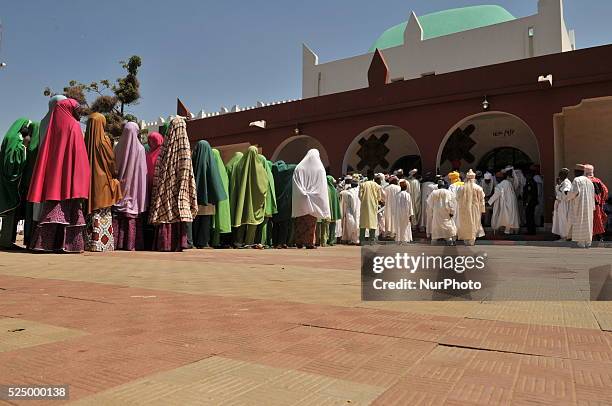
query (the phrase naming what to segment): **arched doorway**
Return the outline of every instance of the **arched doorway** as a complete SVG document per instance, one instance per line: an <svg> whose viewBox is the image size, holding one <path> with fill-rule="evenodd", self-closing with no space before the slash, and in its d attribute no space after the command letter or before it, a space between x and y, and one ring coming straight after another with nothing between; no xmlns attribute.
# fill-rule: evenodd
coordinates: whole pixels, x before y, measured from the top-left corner
<svg viewBox="0 0 612 406"><path fill-rule="evenodd" d="M342 169L343 174L357 172L364 173L369 169L379 172L389 172L401 168L405 170L416 169L421 170L420 152L417 144L410 134L402 128L391 125L381 125L366 129L355 137L347 149L343 160Z"/></svg>
<svg viewBox="0 0 612 406"><path fill-rule="evenodd" d="M509 113L497 111L491 111L477 114L463 119L449 130L439 148L437 160L437 166L440 173L444 174L454 169L465 171L473 169L496 171L510 165L519 168L523 168L540 163L540 158L538 142L532 130L521 118Z"/></svg>
<svg viewBox="0 0 612 406"><path fill-rule="evenodd" d="M286 139L277 147L272 156L271 160L273 161L284 160L286 163L295 164L299 163L310 149L319 149L321 160L326 168L329 167L329 160L327 152L321 143L316 139L307 135L297 135Z"/></svg>

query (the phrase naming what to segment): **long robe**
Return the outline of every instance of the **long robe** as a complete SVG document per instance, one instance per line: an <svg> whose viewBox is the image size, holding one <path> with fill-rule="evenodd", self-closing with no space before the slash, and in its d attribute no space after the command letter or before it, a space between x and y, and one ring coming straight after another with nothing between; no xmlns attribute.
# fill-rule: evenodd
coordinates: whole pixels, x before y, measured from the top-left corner
<svg viewBox="0 0 612 406"><path fill-rule="evenodd" d="M263 223L265 216L266 196L269 189L269 181L267 171L265 165L259 157L258 148L252 145L235 165L231 172L230 184L234 190L230 190L230 208L232 216L232 226L237 227L244 225L258 225Z"/></svg>
<svg viewBox="0 0 612 406"><path fill-rule="evenodd" d="M384 198L385 202L384 213L384 229L386 236L391 237L395 236L398 231L398 226L397 221L396 210L397 196L401 189L399 185L389 184L384 189ZM412 212L414 213L414 209ZM412 199L411 202L412 205Z"/></svg>
<svg viewBox="0 0 612 406"><path fill-rule="evenodd" d="M481 187L473 181L468 180L464 185L457 190L457 217L459 218L457 230L457 235L459 240L472 241L485 235L482 225L482 215L485 211L485 194Z"/></svg>
<svg viewBox="0 0 612 406"><path fill-rule="evenodd" d="M358 187L340 191L339 196L341 205L342 219L342 234L341 241L349 243L359 243L359 225L360 203L358 196Z"/></svg>
<svg viewBox="0 0 612 406"><path fill-rule="evenodd" d="M87 214L90 214L97 210L109 208L119 201L123 196L119 180L116 179L117 173L114 153L111 142L105 132L106 119L101 113L92 113L88 119L85 134L85 139L91 172L89 197L87 207Z"/></svg>
<svg viewBox="0 0 612 406"><path fill-rule="evenodd" d="M595 200L595 205L593 221L593 233L595 236L605 234L606 230L607 216L603 209L603 207L606 202L608 198L608 189L606 185L599 178L592 176L588 176L589 180L593 183L595 194L594 198Z"/></svg>
<svg viewBox="0 0 612 406"><path fill-rule="evenodd" d="M439 239L448 239L453 238L456 234L456 227L451 216L455 214L455 197L453 193L446 189L436 189L429 195L427 204L428 214L431 218L431 237L432 241Z"/></svg>
<svg viewBox="0 0 612 406"><path fill-rule="evenodd" d="M421 218L419 224L422 230L427 230L431 225L431 220L427 214L427 200L429 196L434 190L438 189L438 185L432 182L428 181L421 184Z"/></svg>
<svg viewBox="0 0 612 406"><path fill-rule="evenodd" d="M228 192L229 184L228 175L222 160L219 150L213 148L212 150L222 183L223 190L226 197L217 202L214 219L213 226L214 229L217 233L222 234L231 232L231 219L230 214L229 191Z"/></svg>
<svg viewBox="0 0 612 406"><path fill-rule="evenodd" d="M500 229L501 227L505 228L504 232L509 235L512 231L520 228L520 222L518 204L513 185L511 182L505 179L496 186L493 196L489 199L489 203L493 208L493 212L491 225L494 230Z"/></svg>
<svg viewBox="0 0 612 406"><path fill-rule="evenodd" d="M593 183L586 176L579 176L574 179L569 192L567 198L570 203L570 229L568 235L574 241L583 244L591 244L593 235L593 213L595 208L594 191Z"/></svg>
<svg viewBox="0 0 612 406"><path fill-rule="evenodd" d="M413 239L412 235L411 218L414 214L412 200L410 193L406 190L401 190L395 195L394 210L393 214L396 233L396 242L411 242Z"/></svg>
<svg viewBox="0 0 612 406"><path fill-rule="evenodd" d="M567 198L567 194L565 194L571 190L572 185L569 179L565 178L560 184L555 187L555 195L556 197L553 215L553 220L552 233L558 235L563 239L567 238L569 230L570 212L570 204Z"/></svg>
<svg viewBox="0 0 612 406"><path fill-rule="evenodd" d="M535 208L535 212L534 214L536 226L543 226L544 202L544 186L543 179L541 175L534 175L534 181L536 182L538 195L538 203Z"/></svg>
<svg viewBox="0 0 612 406"><path fill-rule="evenodd" d="M382 187L373 181L366 181L360 185L359 198L361 203L360 212L360 217L359 228L364 229L375 230L378 226L377 214L379 201L382 201Z"/></svg>
<svg viewBox="0 0 612 406"><path fill-rule="evenodd" d="M20 132L21 128L29 123L29 120L25 118L20 118L12 124L2 142L0 149L0 215L15 209L18 207L22 200L20 184L26 165L27 150L23 143L23 137Z"/></svg>
<svg viewBox="0 0 612 406"><path fill-rule="evenodd" d="M409 178L408 182L410 186L408 191L410 192L413 208L415 225L420 223L421 214L421 185L418 179L413 178Z"/></svg>

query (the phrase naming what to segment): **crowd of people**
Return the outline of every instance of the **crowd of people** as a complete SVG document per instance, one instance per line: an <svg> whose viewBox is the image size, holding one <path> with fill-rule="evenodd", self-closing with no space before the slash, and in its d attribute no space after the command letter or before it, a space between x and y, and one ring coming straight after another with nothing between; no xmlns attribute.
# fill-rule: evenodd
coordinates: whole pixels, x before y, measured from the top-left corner
<svg viewBox="0 0 612 406"><path fill-rule="evenodd" d="M67 252L127 250L179 251L190 248L236 248L293 247L310 249L334 244L372 244L375 240L411 243L414 231L424 232L431 241L452 244L459 240L470 246L485 235L484 226L509 234L516 233L523 225L531 235L543 224L544 194L543 181L536 166L523 171L509 166L496 173L452 171L445 176L420 175L416 169L408 172L353 174L336 179L328 175L317 150L312 148L297 165L281 161L271 162L254 145L224 162L219 151L203 140L190 147L185 118L175 117L157 132L149 133L145 145L140 141L140 129L136 123L125 122L121 136L115 144L105 132L106 118L97 112L88 116L84 135L81 127L77 101L59 95L50 98L48 114L38 123L25 118L17 119L0 142L0 249L24 249L16 245L17 225L23 219L24 243L27 249L40 252ZM557 180L552 232L585 248L605 233L610 204L607 187L594 176L593 165L577 166L573 181L568 180L569 170L563 168Z"/></svg>

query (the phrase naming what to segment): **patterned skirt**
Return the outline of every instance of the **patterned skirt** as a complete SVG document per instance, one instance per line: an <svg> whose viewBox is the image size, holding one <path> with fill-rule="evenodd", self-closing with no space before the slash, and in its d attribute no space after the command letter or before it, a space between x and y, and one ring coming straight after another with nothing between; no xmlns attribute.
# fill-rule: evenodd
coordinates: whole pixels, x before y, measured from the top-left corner
<svg viewBox="0 0 612 406"><path fill-rule="evenodd" d="M93 211L91 214L87 215L87 222L85 232L85 247L87 251L97 252L114 251L113 222L111 207Z"/></svg>
<svg viewBox="0 0 612 406"><path fill-rule="evenodd" d="M115 212L113 219L113 231L116 250L139 251L144 249L143 229L141 216Z"/></svg>
<svg viewBox="0 0 612 406"><path fill-rule="evenodd" d="M315 243L315 234L317 221L316 217L308 215L294 218L294 241L296 245L300 245L313 246Z"/></svg>
<svg viewBox="0 0 612 406"><path fill-rule="evenodd" d="M33 232L30 248L36 251L55 252L65 252L78 253L83 252L85 243L84 238L84 231L86 224L82 209L82 199L70 199L62 201L50 201L44 202L41 213L40 221Z"/></svg>
<svg viewBox="0 0 612 406"><path fill-rule="evenodd" d="M163 223L155 226L155 232L153 244L153 250L156 251L177 252L189 248L185 223L181 222L175 223Z"/></svg>

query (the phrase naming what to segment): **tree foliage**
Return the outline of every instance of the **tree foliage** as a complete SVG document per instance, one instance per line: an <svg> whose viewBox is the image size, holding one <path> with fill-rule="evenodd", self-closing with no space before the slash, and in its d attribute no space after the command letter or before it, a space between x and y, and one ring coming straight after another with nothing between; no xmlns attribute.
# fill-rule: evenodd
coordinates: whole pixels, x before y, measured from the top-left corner
<svg viewBox="0 0 612 406"><path fill-rule="evenodd" d="M135 54L126 61L120 61L121 66L127 73L125 77L118 78L113 82L107 79L92 82L87 84L72 80L63 89L63 94L78 101L80 105L80 113L82 117L95 112L105 115L107 122L107 132L115 138L120 137L125 120L137 122L137 118L133 114L125 113L125 107L136 104L140 98L140 84L137 75L143 60ZM44 91L44 95L51 96L55 93L48 86ZM91 94L95 95L95 99L90 103L86 96Z"/></svg>

